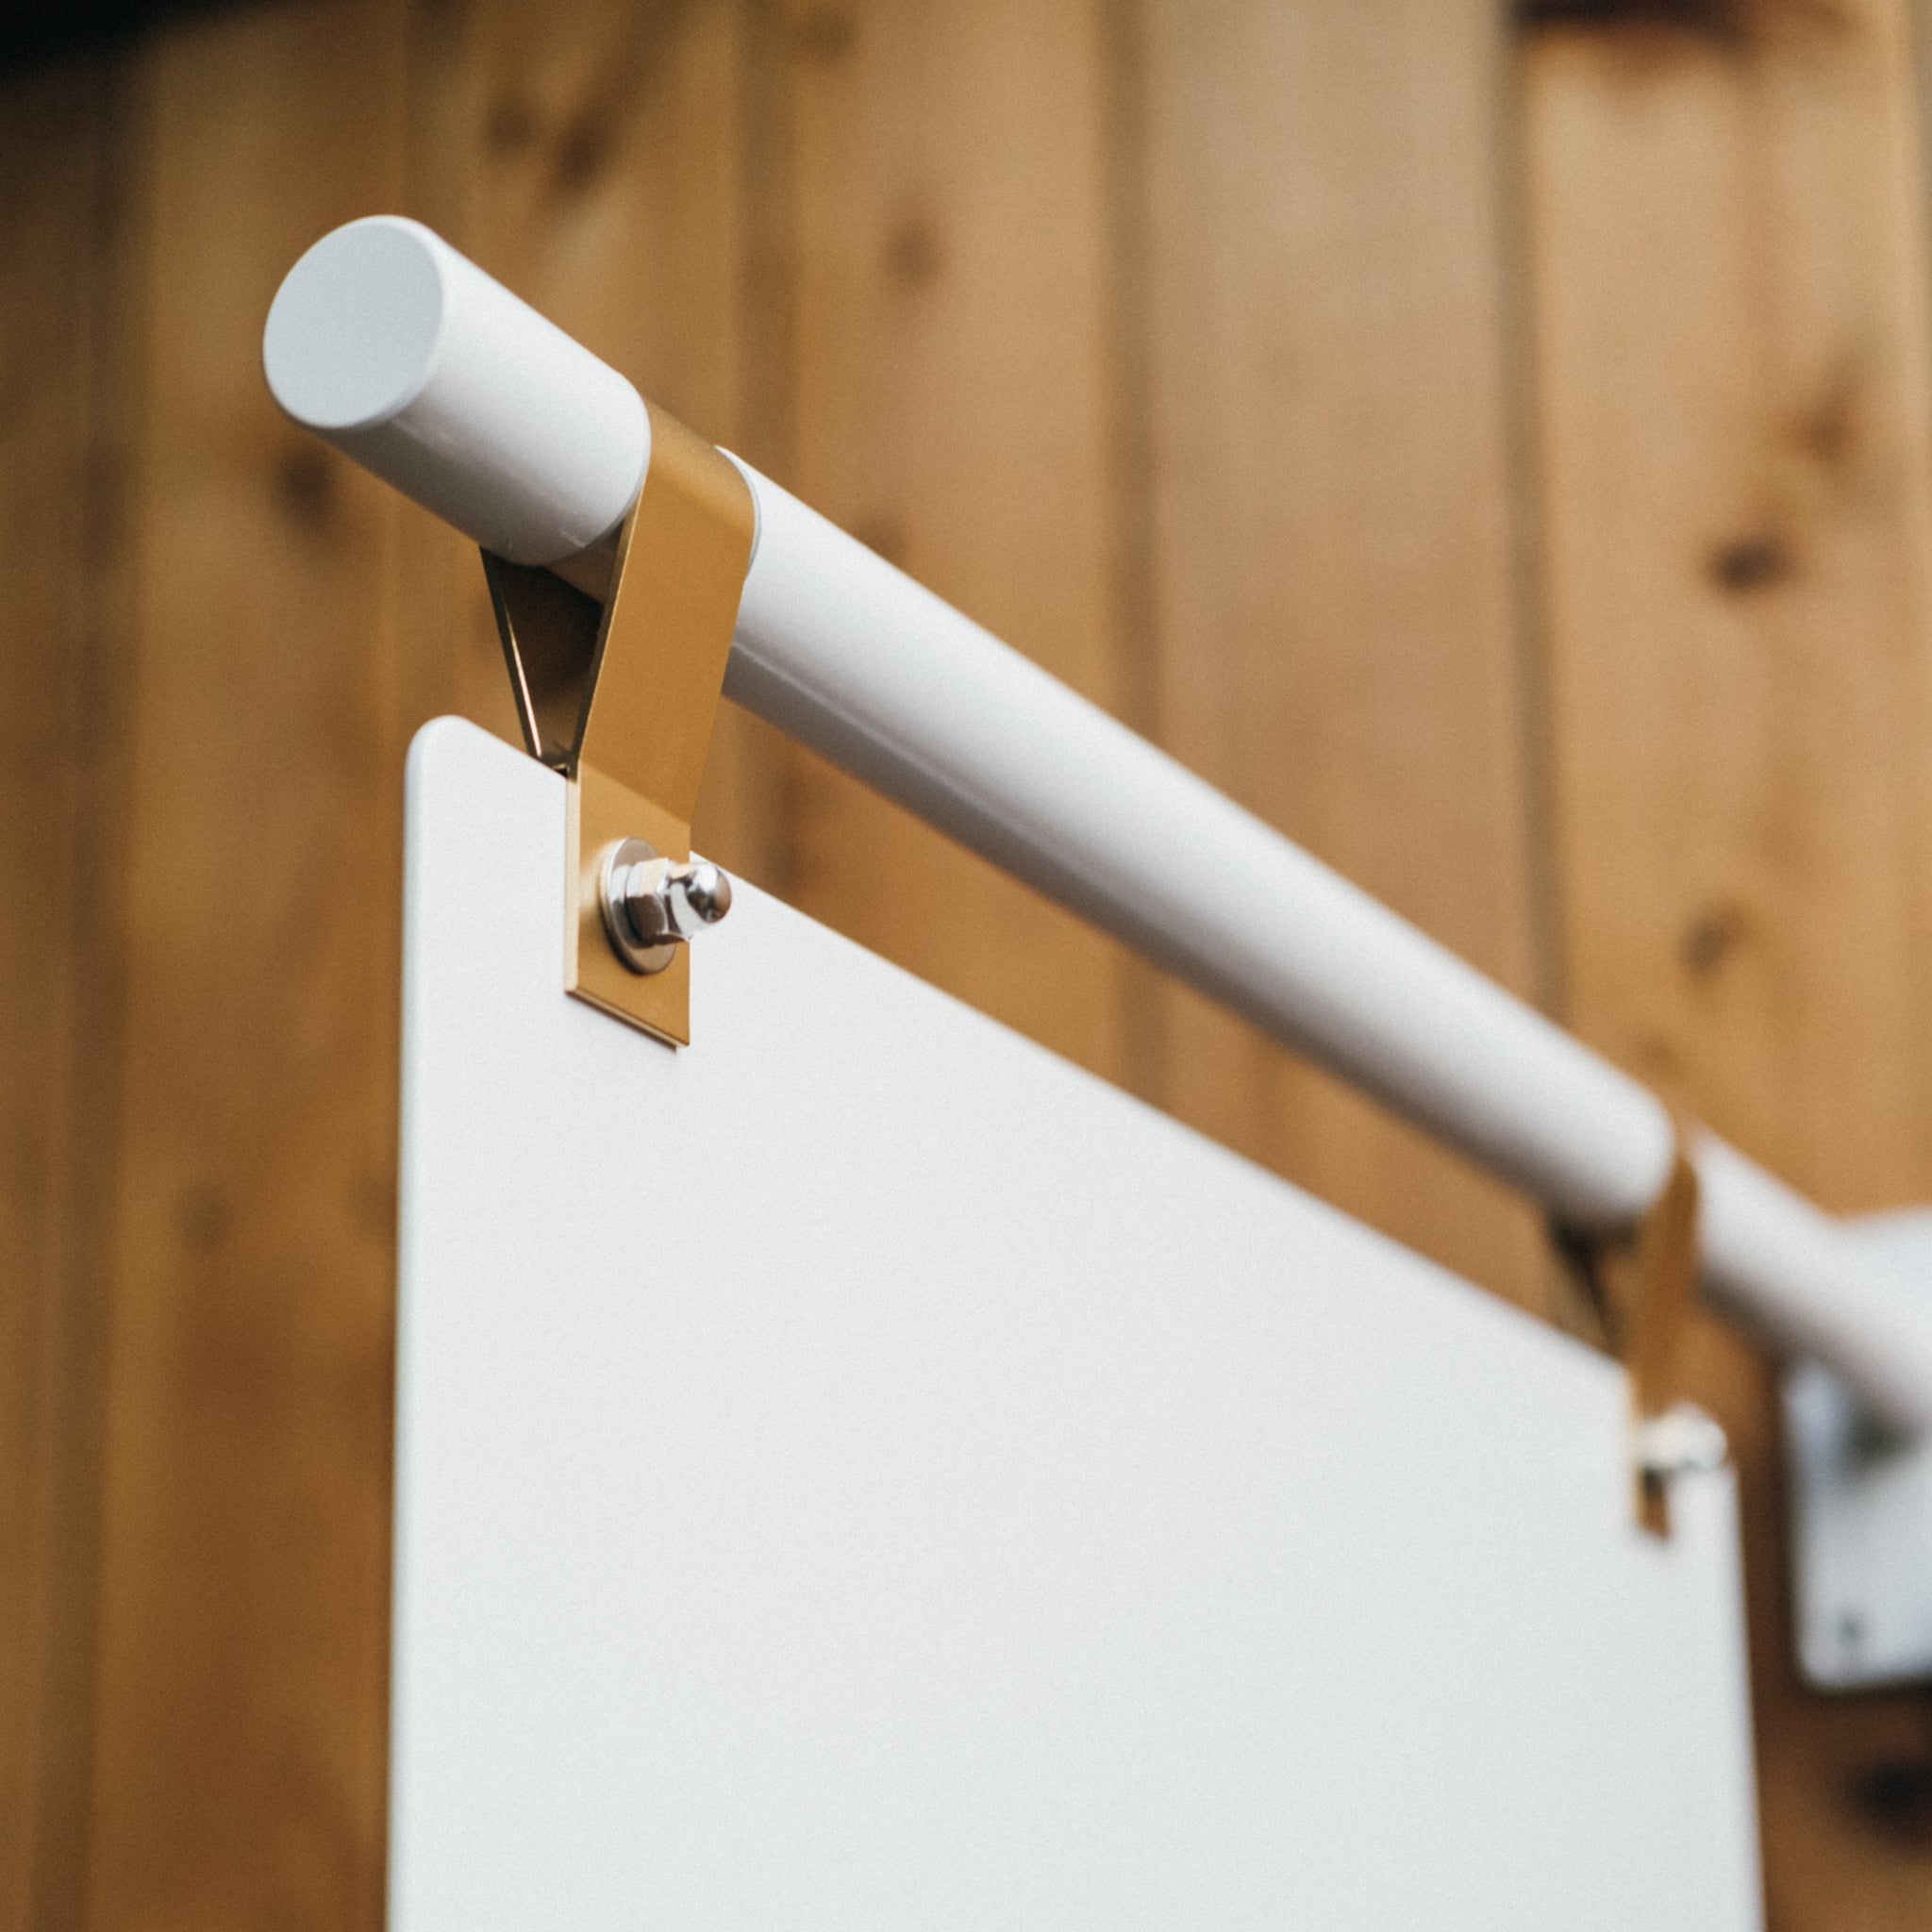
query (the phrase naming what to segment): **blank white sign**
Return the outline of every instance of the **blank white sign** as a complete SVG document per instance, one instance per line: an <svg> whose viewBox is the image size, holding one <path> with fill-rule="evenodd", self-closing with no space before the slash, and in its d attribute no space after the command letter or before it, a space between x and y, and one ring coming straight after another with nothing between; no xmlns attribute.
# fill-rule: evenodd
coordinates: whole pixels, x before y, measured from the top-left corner
<svg viewBox="0 0 1932 1932"><path fill-rule="evenodd" d="M1759 1923L1733 1490L1727 1474L1680 1484L1674 1541L1648 1540L1629 1519L1624 1383L1612 1366L751 890L693 950L693 1045L674 1053L562 994L564 784L469 725L443 721L418 738L409 776L391 1903L396 1932L630 1928L1743 1928Z"/></svg>

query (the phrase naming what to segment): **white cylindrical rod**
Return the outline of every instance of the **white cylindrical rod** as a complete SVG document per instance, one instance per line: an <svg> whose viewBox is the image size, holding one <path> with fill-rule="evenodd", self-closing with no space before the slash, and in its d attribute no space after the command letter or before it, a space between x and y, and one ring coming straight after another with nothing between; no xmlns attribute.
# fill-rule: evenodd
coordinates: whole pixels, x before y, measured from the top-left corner
<svg viewBox="0 0 1932 1932"><path fill-rule="evenodd" d="M1544 1018L743 464L757 503L758 532L724 684L727 695L1403 1113L1584 1229L1630 1223L1657 1197L1672 1162L1673 1124L1654 1096ZM287 410L500 556L568 569L635 501L649 457L648 417L630 385L418 225L383 216L336 231L297 262L272 310L263 355L272 388ZM1778 1349L1815 1357L1843 1375L1877 1419L1912 1434L1932 1427L1932 1320L1910 1290L1825 1216L1721 1142L1706 1138L1694 1152L1704 1190L1703 1263L1708 1294Z"/></svg>
<svg viewBox="0 0 1932 1932"><path fill-rule="evenodd" d="M1658 1193L1672 1159L1672 1123L1656 1099L1528 1007L766 479L754 475L760 540L741 605L725 692L946 830L1457 1145L1585 1228L1627 1222Z"/></svg>
<svg viewBox="0 0 1932 1932"><path fill-rule="evenodd" d="M1820 1359L1845 1379L1874 1416L1913 1435L1932 1426L1932 1346L1924 1290L1898 1280L1864 1242L1852 1240L1839 1223L1713 1135L1700 1135L1693 1153L1701 1188L1700 1237L1705 1291L1712 1305L1786 1357Z"/></svg>
<svg viewBox="0 0 1932 1932"><path fill-rule="evenodd" d="M1672 1159L1674 1126L1655 1096L1544 1018L748 467L760 525L725 680L727 695L1400 1111L1583 1228L1629 1223L1657 1196ZM1721 1142L1705 1139L1694 1152L1705 1194L1704 1265L1708 1290L1732 1316L1778 1348L1820 1359L1847 1378L1877 1418L1912 1433L1932 1425L1932 1314L1830 1220Z"/></svg>
<svg viewBox="0 0 1932 1932"><path fill-rule="evenodd" d="M264 332L263 363L270 390L287 413L498 555L521 564L554 564L590 548L620 523L640 491L649 458L649 424L643 403L631 384L422 225L400 217L375 216L350 223L318 241L291 268L274 301Z"/></svg>

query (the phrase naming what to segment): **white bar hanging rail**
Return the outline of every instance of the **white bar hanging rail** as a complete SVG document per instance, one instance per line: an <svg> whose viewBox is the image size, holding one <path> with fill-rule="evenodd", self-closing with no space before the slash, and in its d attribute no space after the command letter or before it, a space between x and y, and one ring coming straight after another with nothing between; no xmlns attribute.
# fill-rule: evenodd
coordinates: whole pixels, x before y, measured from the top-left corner
<svg viewBox="0 0 1932 1932"><path fill-rule="evenodd" d="M1567 1224L1607 1231L1636 1222L1661 1190L1673 1161L1674 1127L1662 1104L1626 1074L742 462L757 505L758 533L725 675L725 694L1530 1193ZM287 411L498 554L574 576L631 507L649 463L648 419L629 384L418 224L375 216L326 236L291 269L270 315L263 354L271 388ZM1932 1312L1829 1217L1711 1135L1691 1148L1701 1185L1702 1277L1710 1303L1783 1354L1821 1360L1852 1386L1875 1421L1910 1435L1932 1429Z"/></svg>

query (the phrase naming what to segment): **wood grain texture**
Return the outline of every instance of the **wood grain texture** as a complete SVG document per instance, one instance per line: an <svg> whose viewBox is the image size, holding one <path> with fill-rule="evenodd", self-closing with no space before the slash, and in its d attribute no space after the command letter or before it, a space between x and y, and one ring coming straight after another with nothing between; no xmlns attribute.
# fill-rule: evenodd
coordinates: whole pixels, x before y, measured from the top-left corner
<svg viewBox="0 0 1932 1932"><path fill-rule="evenodd" d="M1344 0L1156 2L1145 8L1144 71L1157 714L1160 738L1187 763L1507 985L1535 995L1537 965L1525 694L1521 682L1509 444L1500 38L1484 0L1416 0L1367 9ZM1167 1097L1182 1116L1491 1287L1539 1305L1544 1275L1537 1227L1525 1208L1410 1131L1196 1000L1175 995L1167 1051Z"/></svg>
<svg viewBox="0 0 1932 1932"><path fill-rule="evenodd" d="M135 667L129 804L115 884L126 921L129 963L106 1457L94 1819L86 1923L101 1928L381 1924L392 1310L400 776L393 497L277 418L258 375L261 321L289 261L330 225L397 199L402 167L401 23L380 0L314 0L215 17L172 30L145 51L140 169L145 413L133 489Z"/></svg>
<svg viewBox="0 0 1932 1932"><path fill-rule="evenodd" d="M124 1928L375 1925L381 1917L399 774L408 732L443 709L515 731L474 550L278 422L258 380L258 327L279 274L325 227L382 207L422 214L701 430L730 444L1301 841L1838 1208L1932 1198L1932 894L1924 175L1905 0L1529 1L1520 98L1499 75L1503 15L1486 0L948 0L274 1L178 23L112 59L0 79L0 543L16 598L0 661L0 1924ZM696 829L704 848L863 941L1520 1301L1544 1296L1542 1251L1524 1207L748 719L726 715ZM1774 1924L1881 1932L1932 1908L1932 1707L1905 1696L1824 1704L1791 1688L1766 1384L1748 1354L1707 1328L1697 1373L1730 1425L1749 1484L1754 1652ZM1512 419L1534 421L1534 466L1512 463Z"/></svg>
<svg viewBox="0 0 1932 1932"><path fill-rule="evenodd" d="M453 180L454 193L426 183L436 225L487 268L628 376L648 395L714 441L736 447L743 439L744 336L753 324L746 293L746 23L738 0L641 8L624 0L573 0L537 11L497 0L476 0L412 93L412 120L436 126L436 101L459 93L462 107L445 117L433 164ZM700 849L764 884L783 883L788 860L780 801L785 751L770 728L727 706L722 715L694 829ZM462 600L477 678L463 708L500 703L501 666L472 550L465 550ZM428 537L447 550L448 534L431 529Z"/></svg>
<svg viewBox="0 0 1932 1932"><path fill-rule="evenodd" d="M982 6L928 7L899 0L840 0L783 13L784 57L771 74L791 148L778 186L789 197L789 247L793 272L784 446L766 453L778 480L1086 694L1112 704L1120 689L1111 619L1104 108L1095 10L1074 0L992 0ZM1122 950L802 752L786 787L793 846L789 896L807 911L1090 1067L1117 1074L1124 1059Z"/></svg>
<svg viewBox="0 0 1932 1932"><path fill-rule="evenodd" d="M0 651L0 1925L73 1924L85 1877L92 1715L98 1455L107 1230L112 1219L118 961L116 908L99 884L120 831L121 550L112 489L119 386L121 242L116 208L115 69L105 60L83 59L0 81L0 550L8 570L8 648Z"/></svg>
<svg viewBox="0 0 1932 1932"><path fill-rule="evenodd" d="M1525 125L1557 806L1569 1021L1588 1039L1835 1209L1873 1208L1932 1196L1932 1013L1926 1006L1932 848L1925 791L1932 740L1924 251L1907 24L1894 0L1638 11L1537 30L1526 42ZM1791 1670L1775 1445L1767 1379L1741 1345L1708 1329L1699 1348L1700 1395L1724 1414L1745 1478L1755 1682L1768 1890L1775 1926L1875 1928L1924 1924L1932 1904L1924 1847L1932 1815L1932 1737L1919 1698L1816 1699L1797 1690Z"/></svg>

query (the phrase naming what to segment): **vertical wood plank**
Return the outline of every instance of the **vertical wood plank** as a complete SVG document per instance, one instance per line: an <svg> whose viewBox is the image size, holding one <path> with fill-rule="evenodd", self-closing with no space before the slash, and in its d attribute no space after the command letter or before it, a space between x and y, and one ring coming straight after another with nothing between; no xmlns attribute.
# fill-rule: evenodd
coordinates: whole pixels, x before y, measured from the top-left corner
<svg viewBox="0 0 1932 1932"><path fill-rule="evenodd" d="M833 0L782 8L781 116L791 136L785 172L793 283L785 447L767 456L780 482L1102 704L1119 697L1109 609L1106 141L1097 15L1077 0L995 0L981 6L916 7L906 0ZM1123 1065L1122 954L1112 944L801 752L790 769L793 902L891 958L1091 1067L1113 1074Z"/></svg>
<svg viewBox="0 0 1932 1932"><path fill-rule="evenodd" d="M1147 283L1154 477L1156 704L1161 739L1185 761L1505 984L1534 996L1539 967L1511 500L1499 27L1488 0L1408 0L1371 8L1338 0L1147 1L1139 32L1148 144ZM1489 1286L1533 1304L1544 1293L1541 1241L1528 1209L1406 1128L1191 997L1175 996L1170 1024L1168 1099L1184 1117Z"/></svg>
<svg viewBox="0 0 1932 1932"><path fill-rule="evenodd" d="M127 922L128 979L104 1515L94 1841L88 1922L96 1926L377 1926L382 1915L400 778L391 496L278 419L258 375L260 325L279 276L303 247L333 224L399 198L403 22L379 0L308 0L215 16L167 31L143 56L144 424L135 504L137 630L130 801L112 880Z"/></svg>
<svg viewBox="0 0 1932 1932"><path fill-rule="evenodd" d="M466 717L520 746L521 733L475 546L426 511L398 505L399 710L409 730L431 717L453 714ZM396 197L400 210L424 221L460 248L467 248L481 197L477 150L482 78L473 52L475 36L470 8L461 0L416 0L406 10L404 192Z"/></svg>
<svg viewBox="0 0 1932 1932"><path fill-rule="evenodd" d="M84 78L71 72L6 81L6 117L54 146L67 165L66 192L53 197L26 192L27 145L8 142L0 162L0 246L20 275L0 295L0 551L16 597L15 619L38 645L0 656L0 859L8 887L0 902L0 1245L11 1278L0 1301L0 1848L7 1924L26 1925L38 1837L44 1657L37 1641L38 1595L58 1560L37 1504L45 1423L59 1368L42 1359L42 1334L55 1324L61 1291L48 1202L57 1157L59 1044L70 1022L61 990L65 971L67 745L82 636L86 418L86 206L97 130L75 110L85 98Z"/></svg>
<svg viewBox="0 0 1932 1932"><path fill-rule="evenodd" d="M0 255L9 266L0 289L0 553L8 592L8 647L0 652L0 1924L24 1927L76 1924L87 1851L101 1341L108 1221L111 1212L117 987L114 908L95 881L120 830L117 756L122 691L113 497L120 251L114 195L114 75L110 62L84 59L0 80Z"/></svg>
<svg viewBox="0 0 1932 1932"><path fill-rule="evenodd" d="M467 9L432 9L423 19L411 103L418 211L482 264L706 436L730 445L741 439L745 273L743 158L745 28L738 0L651 8L614 0L572 0L537 11L496 0L479 0ZM778 788L784 754L774 733L726 707L713 748L695 831L701 850L767 884L782 883L785 866ZM459 609L461 686L415 709L461 708L514 738L501 662L473 548L412 513L405 541L431 560L430 591L412 613L412 625L427 636L444 610Z"/></svg>
<svg viewBox="0 0 1932 1932"><path fill-rule="evenodd" d="M1554 741L1570 1022L1588 1039L1837 1210L1866 1209L1932 1196L1932 1012L1926 1006L1932 848L1925 791L1931 741L1924 252L1906 8L1893 0L1730 8L1530 7L1524 78ZM1727 1422L1744 1482L1764 1841L1772 1923L1790 1928L1875 1928L1923 1924L1932 1905L1923 1849L1932 1757L1921 1699L1814 1699L1794 1685L1770 1383L1743 1347L1710 1331L1700 1345L1700 1393Z"/></svg>
<svg viewBox="0 0 1932 1932"><path fill-rule="evenodd" d="M449 708L512 728L474 551L280 423L258 385L258 328L276 280L301 248L334 223L381 207L411 206L709 434L730 435L740 301L736 111L742 92L735 7L650 10L591 5L531 19L508 7L394 8L328 0L176 29L148 56L150 157L145 178L149 410L141 483L140 665L129 899L138 963L124 1096L129 1129L118 1241L93 1921L102 1924L379 1922L384 1757L398 799L402 745L422 716ZM708 802L712 850L756 875L773 869L759 781L774 754L754 729L727 725Z"/></svg>

